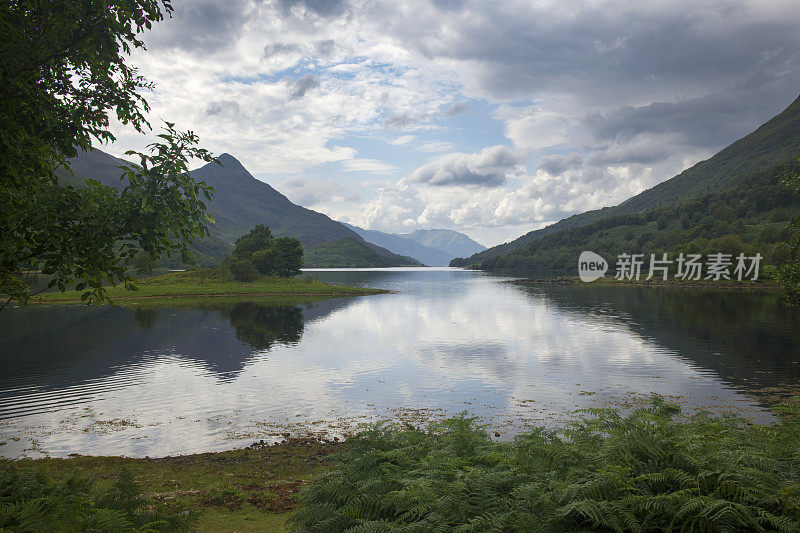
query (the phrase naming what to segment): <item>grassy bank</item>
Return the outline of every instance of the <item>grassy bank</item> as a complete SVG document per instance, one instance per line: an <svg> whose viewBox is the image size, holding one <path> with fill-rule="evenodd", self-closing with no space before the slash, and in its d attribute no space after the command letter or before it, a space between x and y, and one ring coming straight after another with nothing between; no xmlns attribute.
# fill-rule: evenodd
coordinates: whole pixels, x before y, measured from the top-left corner
<svg viewBox="0 0 800 533"><path fill-rule="evenodd" d="M698 280L685 280L670 279L666 281L659 279L644 280L645 275L639 280L619 280L612 276L603 277L591 282L582 282L578 276L560 276L551 278L509 280L508 283L523 284L548 284L567 285L578 284L582 286L625 286L658 287L718 289L754 291L773 291L778 292L783 290L783 286L772 280L743 281L727 280L714 281Z"/></svg>
<svg viewBox="0 0 800 533"><path fill-rule="evenodd" d="M16 461L13 468L45 475L63 486L76 472L96 482L100 496L116 483L116 473L124 467L143 490L136 512L165 517L190 517L199 531L283 531L298 527L304 531L631 531L800 531L800 404L797 399L783 405L784 420L771 426L756 426L734 417L680 416L678 407L657 400L624 416L611 409L592 410L565 430L534 429L511 442L497 443L471 419L462 416L435 423L426 429L374 427L340 444L297 440L275 446L161 459L137 459L86 457ZM27 507L36 518L49 510L10 491L7 475L0 484L0 528L14 526L9 517ZM95 501L114 502L101 496Z"/></svg>
<svg viewBox="0 0 800 533"><path fill-rule="evenodd" d="M55 529L53 520L66 515L63 530L83 530L92 523L92 513L69 500L60 507L52 502L34 501L36 493L31 494L26 505L21 505L21 487L36 485L30 480L37 477L45 478L45 493L56 496L65 489L76 493L75 487L86 481L92 485L85 490L85 499L112 509L126 506L117 498L108 498L107 494L119 483L119 472L128 472L139 490L137 511L147 519L158 518L162 523L177 519L176 527L155 527L159 530L242 531L285 531L287 518L296 506L298 492L309 484L314 475L328 467L331 454L338 452L343 445L305 440L290 440L284 444L212 453L153 459L140 459L116 457L77 457L66 459L15 460L0 476L0 529L37 530L24 524L51 524L45 529ZM11 470L16 470L24 480L14 483L10 478ZM135 492L129 483L121 492L130 494Z"/></svg>
<svg viewBox="0 0 800 533"><path fill-rule="evenodd" d="M253 282L244 282L233 280L231 276L220 269L207 268L166 274L145 279L136 283L136 290L128 290L121 286L108 288L107 294L112 301L122 303L139 300L170 300L188 298L232 298L244 296L255 297L318 296L322 297L351 296L387 293L386 290L331 285L316 280L262 276ZM32 301L40 303L70 303L81 302L81 291L67 291L42 294Z"/></svg>

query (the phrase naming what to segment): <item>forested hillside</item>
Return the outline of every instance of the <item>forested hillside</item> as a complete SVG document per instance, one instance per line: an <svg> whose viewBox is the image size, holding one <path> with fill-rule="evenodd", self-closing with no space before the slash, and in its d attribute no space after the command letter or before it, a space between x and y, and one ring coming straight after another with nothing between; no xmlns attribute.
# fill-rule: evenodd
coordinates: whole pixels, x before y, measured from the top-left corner
<svg viewBox="0 0 800 533"><path fill-rule="evenodd" d="M761 253L767 264L777 265L788 259L790 251L787 243L793 232L789 222L800 213L800 197L779 185L777 177L784 169L797 170L800 165L795 161L740 177L737 184L720 192L671 203L666 206L641 213L616 215L578 227L547 235L505 255L492 257L479 263L479 268L490 270L503 269L520 269L574 274L579 254L584 250L591 250L602 255L611 263L621 253L659 254L665 252L752 254Z"/></svg>
<svg viewBox="0 0 800 533"><path fill-rule="evenodd" d="M761 191L762 198L775 197L770 203L781 202L780 197L789 193L777 186L777 180L760 173L771 173L780 167L790 165L800 152L800 97L782 112L750 134L728 146L709 159L698 163L680 174L615 206L574 215L544 228L530 232L510 242L496 246L467 258L456 259L450 264L454 266L483 265L485 269L509 262L518 263L520 257L527 255L522 248L549 235L561 235L547 242L558 242L575 238L576 233L560 233L565 230L578 229L581 235L590 235L589 225L602 220L616 228L621 228L615 216L640 214L646 218L659 217L665 213L688 213L681 204L691 199L706 198L710 196L742 193L748 182L766 188ZM748 217L727 217L716 221L732 223L740 219L747 227ZM488 260L517 250L514 260ZM714 238L729 234L719 231L710 232L701 229L706 238ZM757 219L750 217L750 232L758 231L761 226ZM635 228L628 228L622 232L637 240L643 237L636 235ZM653 245L666 243L677 235L663 235ZM634 226L646 232L660 232L668 228L660 228ZM526 261L545 269L547 265L560 264L549 261L541 263L537 261ZM695 239L699 234L684 235ZM645 237L641 244L649 242ZM555 248L549 253L557 254ZM585 242L587 249L591 242ZM629 235L628 230L635 232Z"/></svg>
<svg viewBox="0 0 800 533"><path fill-rule="evenodd" d="M420 262L413 258L394 254L380 247L352 238L347 238L325 243L307 252L304 257L305 266L310 268L321 267L331 268L342 267L384 267L407 266L423 266Z"/></svg>

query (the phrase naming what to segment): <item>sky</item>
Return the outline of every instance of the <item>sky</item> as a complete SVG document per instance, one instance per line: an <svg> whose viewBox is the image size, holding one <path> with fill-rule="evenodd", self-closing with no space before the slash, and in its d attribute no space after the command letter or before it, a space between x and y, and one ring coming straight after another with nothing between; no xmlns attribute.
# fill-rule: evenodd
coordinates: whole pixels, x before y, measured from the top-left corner
<svg viewBox="0 0 800 533"><path fill-rule="evenodd" d="M147 51L135 51L130 60L155 87L146 93L155 134L163 119L199 134L203 148L236 156L251 173L301 205L364 228L403 234L422 228L453 228L490 247L577 213L615 204L676 174L750 132L789 105L800 93L800 11L796 0L577 1L341 0L176 0L174 14L144 35ZM113 123L116 143L101 148L120 156L127 149L141 149L153 139Z"/></svg>

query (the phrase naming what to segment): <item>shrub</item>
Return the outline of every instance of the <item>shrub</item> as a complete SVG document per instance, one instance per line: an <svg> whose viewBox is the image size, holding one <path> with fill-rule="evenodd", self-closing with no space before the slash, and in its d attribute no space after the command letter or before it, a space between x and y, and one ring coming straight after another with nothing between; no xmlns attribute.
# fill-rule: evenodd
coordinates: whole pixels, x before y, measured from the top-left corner
<svg viewBox="0 0 800 533"><path fill-rule="evenodd" d="M228 267L233 275L235 280L245 282L249 282L254 281L257 277L257 272L251 260L247 259L233 259L228 262Z"/></svg>
<svg viewBox="0 0 800 533"><path fill-rule="evenodd" d="M197 516L193 513L176 514L143 510L144 501L141 488L128 471L122 469L113 485L107 488L95 488L90 480L74 477L61 481L50 480L41 473L29 468L19 468L5 460L0 469L0 531L23 531L187 531L195 524Z"/></svg>
<svg viewBox="0 0 800 533"><path fill-rule="evenodd" d="M380 425L353 438L336 466L303 493L303 505L291 519L305 531L638 531L800 531L800 427L791 419L774 426L748 426L735 417L713 418L702 412L686 421L677 420L680 409L656 399L649 407L637 409L625 417L610 409L589 410L587 416L562 432L539 428L508 443L494 443L471 419L462 416L422 429L393 430Z"/></svg>

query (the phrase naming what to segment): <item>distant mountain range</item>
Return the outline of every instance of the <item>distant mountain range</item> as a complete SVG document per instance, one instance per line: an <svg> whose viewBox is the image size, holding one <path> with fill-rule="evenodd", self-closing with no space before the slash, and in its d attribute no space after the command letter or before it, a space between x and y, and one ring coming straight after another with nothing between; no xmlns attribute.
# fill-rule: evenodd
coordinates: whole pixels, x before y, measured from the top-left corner
<svg viewBox="0 0 800 533"><path fill-rule="evenodd" d="M319 267L360 267L364 266L377 267L412 266L424 266L421 262L411 257L394 254L384 248L350 237L321 244L305 253L305 266L310 268Z"/></svg>
<svg viewBox="0 0 800 533"><path fill-rule="evenodd" d="M323 214L297 205L269 185L253 177L234 156L224 153L218 157L220 164L209 163L191 172L192 177L199 181L204 181L215 188L215 194L207 209L216 221L209 226L210 236L192 244L192 248L199 265L215 265L231 252L233 244L238 237L247 233L257 224L266 224L276 236L288 236L300 239L306 253L326 243L338 243L352 251L354 240L362 251L357 256L364 261L354 267L420 265L416 259L399 255L380 246L366 241L356 232ZM122 188L125 184L119 179L122 173L118 167L129 163L99 150L82 152L70 162L71 172L60 172L59 179L79 186L87 179L95 179L108 186ZM320 254L316 254L317 260L310 265L321 267L334 265L320 262ZM326 247L328 253L338 245L334 244Z"/></svg>
<svg viewBox="0 0 800 533"><path fill-rule="evenodd" d="M474 241L466 235L452 230L440 229L419 230L409 234L397 234L365 229L345 223L343 224L369 242L381 246L398 254L414 257L429 266L446 266L454 257L461 257L474 254L486 249L486 247Z"/></svg>
<svg viewBox="0 0 800 533"><path fill-rule="evenodd" d="M615 206L574 215L542 229L530 232L512 241L450 262L454 266L468 266L490 270L513 268L573 273L580 250L593 250L613 260L618 253L648 253L672 251L719 252L762 252L771 263L779 263L788 252L782 243L790 234L788 223L800 210L800 199L778 184L778 175L785 170L796 170L799 165L796 158L800 152L800 97L781 113L748 135L725 148L712 157L653 187Z"/></svg>

